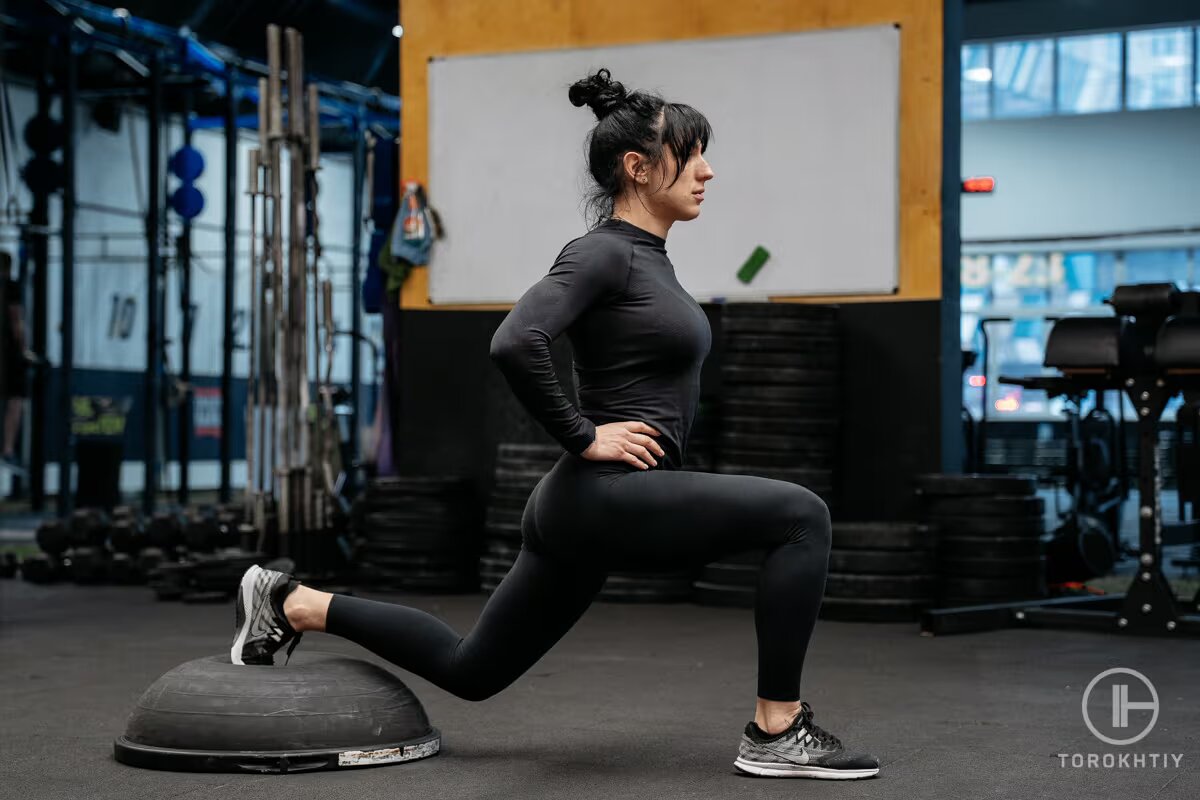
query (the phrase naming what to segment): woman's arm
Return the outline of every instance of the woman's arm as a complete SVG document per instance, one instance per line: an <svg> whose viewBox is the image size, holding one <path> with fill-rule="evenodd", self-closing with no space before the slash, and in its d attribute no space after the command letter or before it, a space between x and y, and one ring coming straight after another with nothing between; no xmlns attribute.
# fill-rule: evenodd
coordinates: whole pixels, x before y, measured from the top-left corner
<svg viewBox="0 0 1200 800"><path fill-rule="evenodd" d="M563 391L551 359L550 344L589 307L616 296L626 288L631 267L632 249L624 243L601 236L587 236L570 242L562 251L546 276L525 292L494 333L489 353L523 405L568 452L578 454L587 449L595 438L595 425L579 413Z"/></svg>

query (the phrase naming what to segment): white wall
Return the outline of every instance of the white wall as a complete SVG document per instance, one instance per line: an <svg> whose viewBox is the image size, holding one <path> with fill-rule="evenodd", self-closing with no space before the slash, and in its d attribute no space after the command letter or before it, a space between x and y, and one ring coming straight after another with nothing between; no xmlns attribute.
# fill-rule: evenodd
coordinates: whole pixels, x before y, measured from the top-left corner
<svg viewBox="0 0 1200 800"><path fill-rule="evenodd" d="M993 195L965 195L962 204L962 237L965 245L974 240L1114 234L1142 230L1181 227L1200 228L1200 108L970 122L962 127L962 175L993 175L997 181ZM1123 247L1200 245L1200 234L1170 239L1128 239Z"/></svg>

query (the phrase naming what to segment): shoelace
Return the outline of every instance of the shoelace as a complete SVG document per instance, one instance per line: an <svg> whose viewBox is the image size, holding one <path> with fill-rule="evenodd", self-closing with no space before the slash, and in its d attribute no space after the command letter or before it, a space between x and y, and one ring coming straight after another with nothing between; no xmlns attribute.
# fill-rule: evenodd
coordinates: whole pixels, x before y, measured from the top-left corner
<svg viewBox="0 0 1200 800"><path fill-rule="evenodd" d="M803 723L803 727L812 738L823 745L829 745L835 748L841 748L842 744L839 738L830 733L813 723L814 712L806 701L802 701L802 708L799 716Z"/></svg>

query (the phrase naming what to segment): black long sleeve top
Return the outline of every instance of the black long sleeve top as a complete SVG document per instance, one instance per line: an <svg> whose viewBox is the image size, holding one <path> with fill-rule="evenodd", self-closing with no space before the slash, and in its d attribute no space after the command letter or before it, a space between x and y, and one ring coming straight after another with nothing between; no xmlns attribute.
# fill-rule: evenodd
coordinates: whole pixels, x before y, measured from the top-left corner
<svg viewBox="0 0 1200 800"><path fill-rule="evenodd" d="M569 453L580 454L595 440L595 425L621 421L643 421L663 434L656 438L666 455L657 458L659 469L680 469L698 403L701 366L711 347L711 330L702 308L680 285L666 252L665 239L623 220L611 218L565 246L545 277L525 292L494 333L489 353L526 409ZM572 406L558 380L551 360L550 344L565 330L572 344L580 408Z"/></svg>

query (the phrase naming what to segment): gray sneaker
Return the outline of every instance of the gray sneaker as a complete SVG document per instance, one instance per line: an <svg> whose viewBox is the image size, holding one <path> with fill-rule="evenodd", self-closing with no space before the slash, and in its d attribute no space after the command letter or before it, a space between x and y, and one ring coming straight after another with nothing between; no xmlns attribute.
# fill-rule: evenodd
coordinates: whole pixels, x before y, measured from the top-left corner
<svg viewBox="0 0 1200 800"><path fill-rule="evenodd" d="M837 737L823 730L812 722L813 712L807 702L803 702L801 710L789 728L778 734L767 734L753 722L748 723L740 743L738 758L734 762L736 768L752 775L775 777L800 777L824 779L855 779L875 776L879 770L879 761L871 755L848 752Z"/></svg>
<svg viewBox="0 0 1200 800"><path fill-rule="evenodd" d="M236 665L274 665L274 653L290 642L287 652L288 660L303 634L294 630L283 612L283 602L287 595L299 585L290 575L252 565L243 575L236 598L235 633L230 652L231 662Z"/></svg>

